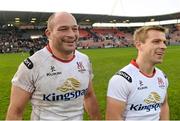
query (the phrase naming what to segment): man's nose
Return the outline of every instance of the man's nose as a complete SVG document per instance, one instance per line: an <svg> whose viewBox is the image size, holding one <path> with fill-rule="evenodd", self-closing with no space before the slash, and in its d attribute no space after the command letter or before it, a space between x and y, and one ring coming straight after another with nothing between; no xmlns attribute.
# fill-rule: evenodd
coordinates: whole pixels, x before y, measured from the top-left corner
<svg viewBox="0 0 180 121"><path fill-rule="evenodd" d="M71 37L75 35L75 31L74 33L73 29L69 29L68 34L68 36L72 36Z"/></svg>
<svg viewBox="0 0 180 121"><path fill-rule="evenodd" d="M166 49L167 47L165 41L162 41L161 44L161 48Z"/></svg>

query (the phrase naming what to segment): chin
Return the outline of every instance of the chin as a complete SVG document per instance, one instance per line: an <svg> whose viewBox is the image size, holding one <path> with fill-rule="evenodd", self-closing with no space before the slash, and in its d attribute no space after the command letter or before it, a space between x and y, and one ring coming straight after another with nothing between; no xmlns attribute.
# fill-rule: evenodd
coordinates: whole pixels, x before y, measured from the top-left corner
<svg viewBox="0 0 180 121"><path fill-rule="evenodd" d="M160 60L156 60L155 62L156 64L160 64L164 61L162 60L158 59Z"/></svg>
<svg viewBox="0 0 180 121"><path fill-rule="evenodd" d="M70 48L66 49L67 52L71 52L70 53L75 51L75 48Z"/></svg>

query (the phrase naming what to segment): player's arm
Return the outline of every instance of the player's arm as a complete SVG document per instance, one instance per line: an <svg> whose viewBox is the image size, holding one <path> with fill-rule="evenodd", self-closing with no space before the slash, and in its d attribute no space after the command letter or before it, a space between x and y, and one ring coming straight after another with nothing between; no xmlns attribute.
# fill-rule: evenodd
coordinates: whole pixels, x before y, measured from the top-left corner
<svg viewBox="0 0 180 121"><path fill-rule="evenodd" d="M10 103L9 106L6 118L6 120L21 120L23 115L23 113L25 106L29 100L31 96L31 93L28 92L18 87L13 85L11 91Z"/></svg>
<svg viewBox="0 0 180 121"><path fill-rule="evenodd" d="M161 106L160 119L161 120L169 120L169 107L168 103L167 94L165 98L165 99L162 105Z"/></svg>
<svg viewBox="0 0 180 121"><path fill-rule="evenodd" d="M130 93L132 80L131 76L130 75L123 71L118 71L110 80L108 86L107 97L106 114L106 120L124 120L124 115L123 115L127 105L128 97Z"/></svg>
<svg viewBox="0 0 180 121"><path fill-rule="evenodd" d="M109 97L107 97L106 113L106 120L123 120L123 115L126 105L126 103L122 101Z"/></svg>
<svg viewBox="0 0 180 121"><path fill-rule="evenodd" d="M99 120L101 119L101 115L99 109L98 103L93 89L92 81L90 81L89 84L88 88L87 93L85 96L84 100L84 104L86 112L87 112L92 120L96 120L94 119Z"/></svg>

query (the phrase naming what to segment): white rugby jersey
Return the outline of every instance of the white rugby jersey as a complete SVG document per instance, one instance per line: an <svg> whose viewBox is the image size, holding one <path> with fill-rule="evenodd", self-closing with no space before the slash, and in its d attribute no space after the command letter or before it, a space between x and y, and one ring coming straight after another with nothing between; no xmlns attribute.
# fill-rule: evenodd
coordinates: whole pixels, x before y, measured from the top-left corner
<svg viewBox="0 0 180 121"><path fill-rule="evenodd" d="M32 108L31 119L34 120L83 120L83 103L84 95L86 94L89 82L93 77L91 66L90 62L87 56L83 54L76 50L72 59L68 61L59 60L59 59L52 55L50 48L48 46L37 52L32 56L27 59L19 66L18 70L12 80L13 85L17 86L27 91L32 93L31 104L32 102Z"/></svg>
<svg viewBox="0 0 180 121"><path fill-rule="evenodd" d="M109 82L107 96L127 103L127 105L125 109L124 116L125 120L159 120L160 116L160 107L161 105L164 101L167 91L168 85L168 81L166 77L162 71L157 68L155 68L153 76L149 77L146 75L140 72L140 71L137 64L136 64L135 60L132 60L130 64L126 66L118 72L111 78Z"/></svg>

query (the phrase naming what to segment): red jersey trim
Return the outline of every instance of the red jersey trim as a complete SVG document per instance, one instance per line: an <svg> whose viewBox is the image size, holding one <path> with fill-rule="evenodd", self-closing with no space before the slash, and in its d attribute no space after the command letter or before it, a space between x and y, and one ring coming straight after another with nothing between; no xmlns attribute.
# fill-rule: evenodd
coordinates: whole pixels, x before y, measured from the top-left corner
<svg viewBox="0 0 180 121"><path fill-rule="evenodd" d="M153 72L154 73L150 76L144 73L139 70L139 72L143 74L145 76L149 78L151 78L155 75L156 71L154 68ZM132 59L130 63L135 66L135 67L139 69L139 67L137 63L136 64L136 60L133 59L133 61Z"/></svg>
<svg viewBox="0 0 180 121"><path fill-rule="evenodd" d="M62 63L67 63L71 61L75 58L75 57L74 53L72 58L68 60L64 60L57 57L52 53L52 49L50 47L48 43L46 47L47 49L52 55L52 57L59 61L64 62Z"/></svg>

